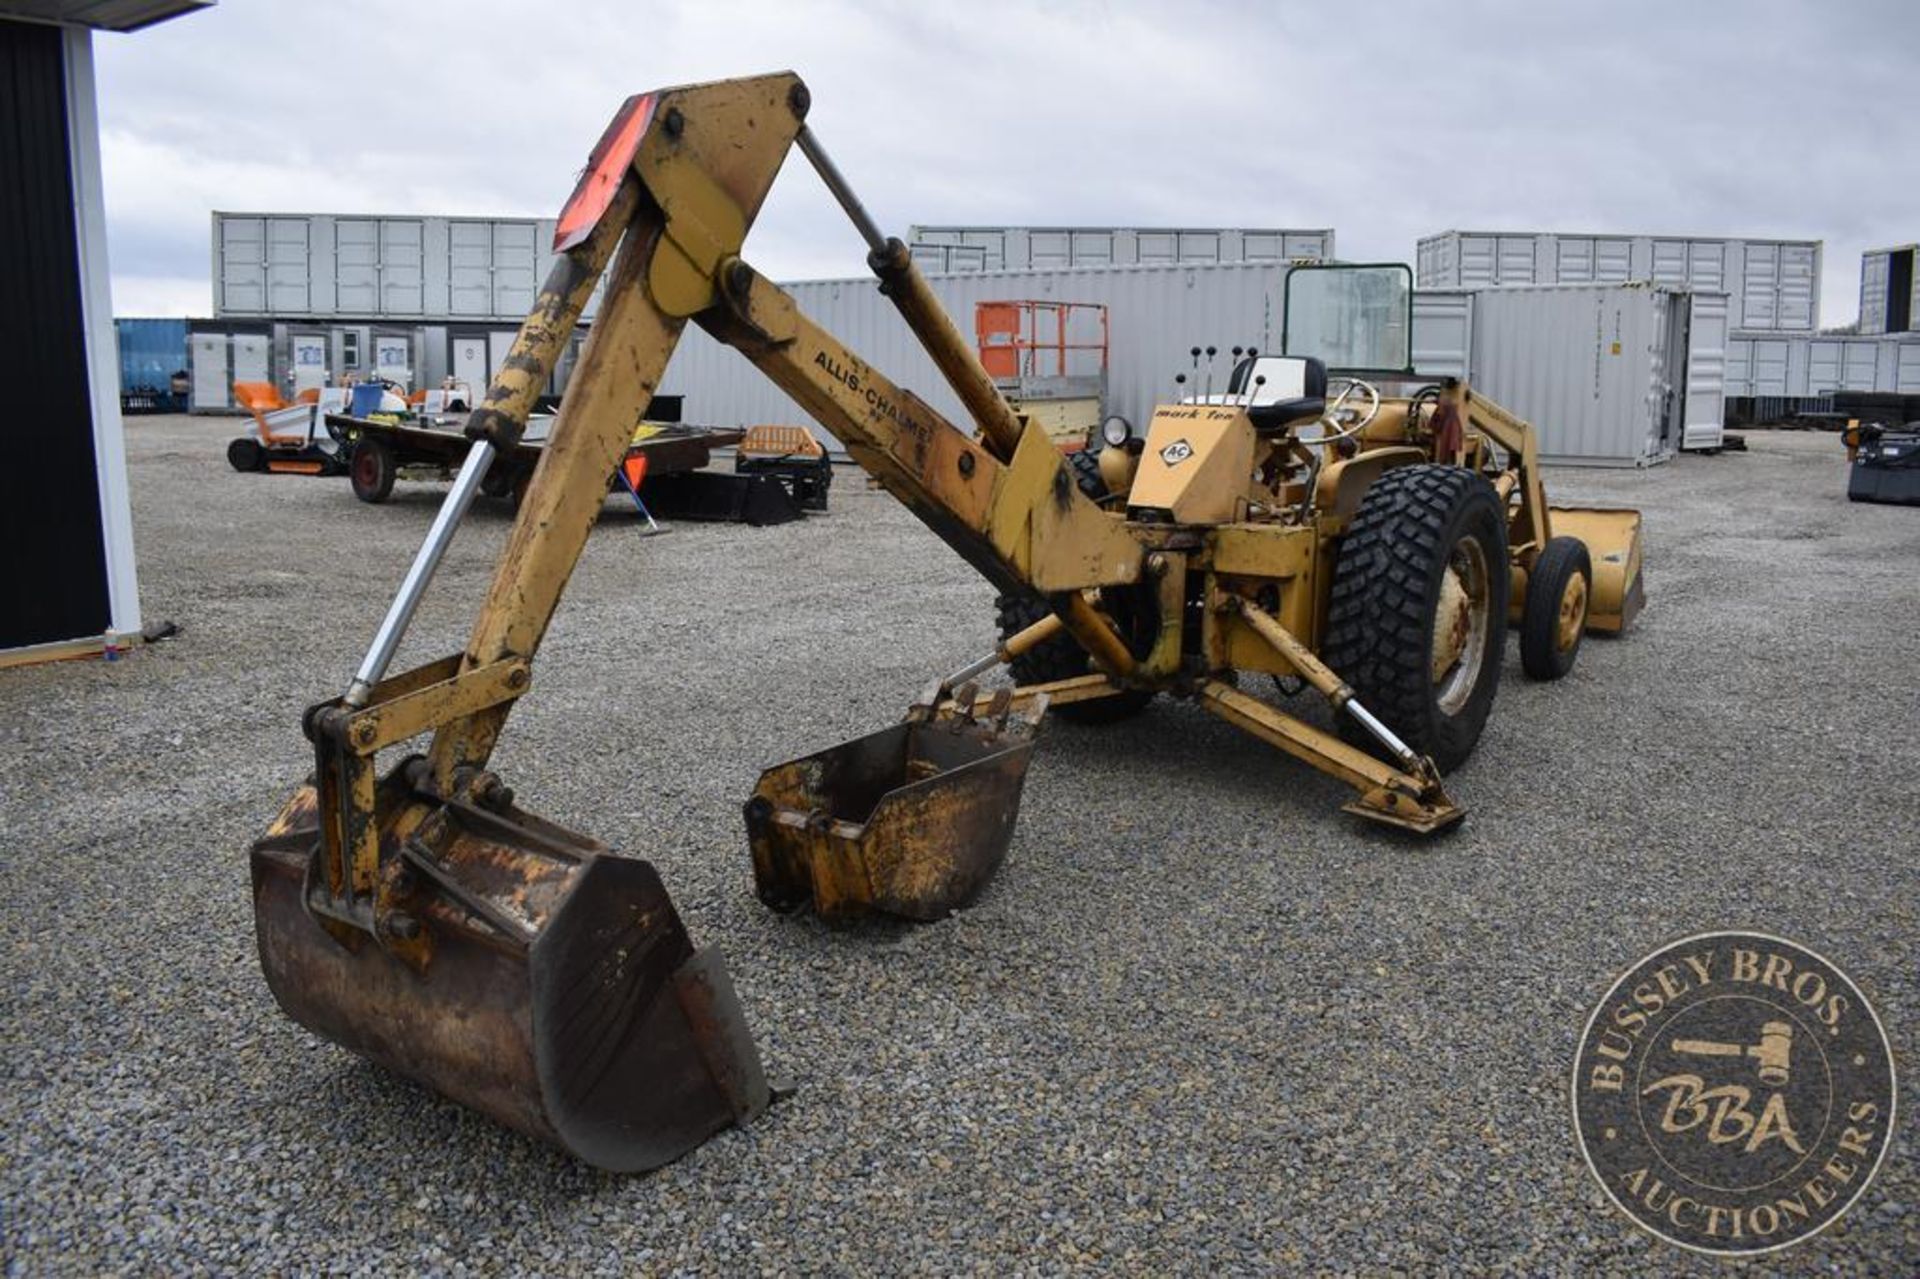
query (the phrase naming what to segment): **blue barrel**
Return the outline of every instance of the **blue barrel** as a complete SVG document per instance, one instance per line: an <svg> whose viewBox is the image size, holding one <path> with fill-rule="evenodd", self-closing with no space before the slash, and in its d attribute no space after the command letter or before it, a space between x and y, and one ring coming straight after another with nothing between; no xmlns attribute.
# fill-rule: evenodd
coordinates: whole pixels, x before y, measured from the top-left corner
<svg viewBox="0 0 1920 1279"><path fill-rule="evenodd" d="M379 411L384 394L384 387L376 383L366 383L353 386L351 396L351 416L365 418Z"/></svg>

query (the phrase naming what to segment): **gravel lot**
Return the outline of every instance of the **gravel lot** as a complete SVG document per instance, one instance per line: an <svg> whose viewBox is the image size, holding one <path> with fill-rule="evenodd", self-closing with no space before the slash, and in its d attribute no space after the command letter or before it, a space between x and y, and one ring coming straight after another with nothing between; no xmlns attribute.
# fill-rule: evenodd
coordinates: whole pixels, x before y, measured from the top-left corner
<svg viewBox="0 0 1920 1279"><path fill-rule="evenodd" d="M1752 452L1635 471L1550 474L1554 498L1640 505L1646 511L1649 609L1627 639L1590 644L1564 684L1525 683L1515 645L1489 732L1449 788L1471 814L1453 837L1414 845L1341 815L1344 789L1179 703L1108 730L1053 724L1034 763L1010 860L975 907L940 925L834 931L767 912L753 899L739 808L762 766L888 723L924 681L992 644L991 590L899 507L843 474L830 515L778 529L685 525L651 540L615 505L594 536L496 761L530 808L656 862L697 940L722 944L770 1068L800 1090L762 1120L645 1179L597 1175L310 1036L279 1016L255 966L244 851L309 765L299 710L343 687L443 490L404 482L387 508L356 504L344 481L236 475L221 461L232 420L143 418L128 426L144 612L184 631L127 659L0 671L0 911L8 991L0 1027L0 1203L7 1271L1051 1272L1086 1265L1141 1271L1721 1273L1730 1267L1652 1241L1608 1205L1576 1151L1566 1095L1575 1036L1615 974L1663 941L1697 930L1755 926L1826 952L1873 997L1905 1067L1900 1134L1875 1186L1828 1234L1749 1270L1909 1274L1920 1264L1920 1174L1914 1156L1920 774L1905 757L1920 721L1910 648L1920 625L1920 511L1849 505L1834 437L1752 433ZM455 545L400 662L457 650L509 521L484 502Z"/></svg>

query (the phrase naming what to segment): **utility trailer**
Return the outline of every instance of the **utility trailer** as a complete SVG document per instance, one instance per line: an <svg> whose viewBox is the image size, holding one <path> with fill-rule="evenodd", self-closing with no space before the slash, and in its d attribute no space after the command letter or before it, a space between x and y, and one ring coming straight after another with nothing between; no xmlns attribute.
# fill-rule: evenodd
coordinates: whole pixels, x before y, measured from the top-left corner
<svg viewBox="0 0 1920 1279"><path fill-rule="evenodd" d="M325 426L348 458L347 470L355 497L372 505L386 502L402 470L410 473L407 478L449 480L456 473L472 443L463 432L464 416L412 423L328 413ZM710 462L712 450L736 444L745 432L676 424L642 423L628 446L628 456L645 456L644 475L650 480L700 470ZM491 497L511 499L517 506L541 455L551 419L534 418L525 436L498 459L481 491Z"/></svg>

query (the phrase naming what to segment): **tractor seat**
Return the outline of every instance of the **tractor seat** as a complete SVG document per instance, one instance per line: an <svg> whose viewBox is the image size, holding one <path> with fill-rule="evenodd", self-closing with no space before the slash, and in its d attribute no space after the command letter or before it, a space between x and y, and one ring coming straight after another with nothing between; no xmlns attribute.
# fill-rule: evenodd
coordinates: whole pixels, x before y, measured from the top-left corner
<svg viewBox="0 0 1920 1279"><path fill-rule="evenodd" d="M1260 356L1242 360L1234 369L1228 381L1228 396L1245 396L1247 413L1258 434L1276 434L1301 421L1316 420L1325 413L1327 372L1324 362L1313 357Z"/></svg>

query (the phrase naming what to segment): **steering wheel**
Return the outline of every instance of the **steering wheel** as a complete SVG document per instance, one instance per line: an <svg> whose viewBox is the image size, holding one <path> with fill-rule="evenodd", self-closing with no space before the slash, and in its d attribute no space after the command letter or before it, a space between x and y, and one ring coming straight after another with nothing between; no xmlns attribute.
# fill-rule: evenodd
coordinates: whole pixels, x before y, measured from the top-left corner
<svg viewBox="0 0 1920 1279"><path fill-rule="evenodd" d="M1362 392L1367 400L1367 406L1357 420L1332 434L1322 435L1322 442L1331 442L1359 432L1372 422L1378 416L1382 398L1378 389L1370 383L1357 378L1345 378L1346 386L1323 414L1323 421L1330 425L1334 424L1338 415L1346 410L1347 403L1357 390Z"/></svg>

